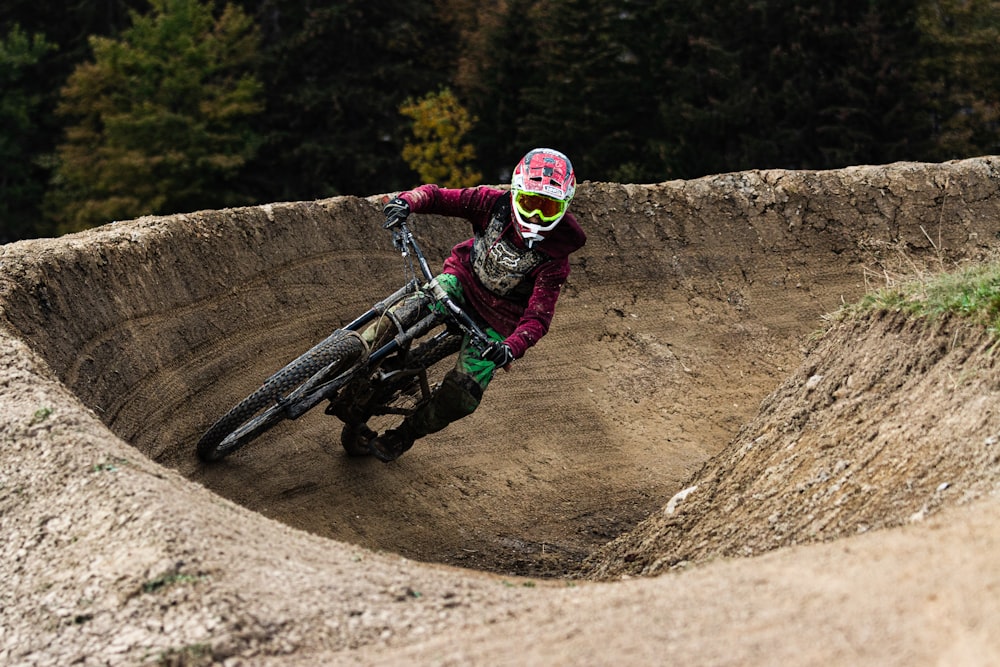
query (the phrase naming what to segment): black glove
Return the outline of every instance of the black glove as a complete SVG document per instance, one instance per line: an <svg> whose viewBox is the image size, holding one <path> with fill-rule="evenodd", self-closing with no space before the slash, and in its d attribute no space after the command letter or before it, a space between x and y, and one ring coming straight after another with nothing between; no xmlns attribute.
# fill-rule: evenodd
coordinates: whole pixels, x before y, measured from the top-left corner
<svg viewBox="0 0 1000 667"><path fill-rule="evenodd" d="M493 342L482 354L482 358L493 363L499 368L508 366L514 360L514 356L510 346L503 342Z"/></svg>
<svg viewBox="0 0 1000 667"><path fill-rule="evenodd" d="M397 197L385 204L383 211L386 220L383 226L386 229L392 229L407 219L411 211L410 206L404 199Z"/></svg>

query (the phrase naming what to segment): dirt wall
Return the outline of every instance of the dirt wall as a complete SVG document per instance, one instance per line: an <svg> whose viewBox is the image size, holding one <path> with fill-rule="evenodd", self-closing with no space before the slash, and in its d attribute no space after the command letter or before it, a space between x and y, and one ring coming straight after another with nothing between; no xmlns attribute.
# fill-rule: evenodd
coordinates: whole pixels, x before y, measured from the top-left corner
<svg viewBox="0 0 1000 667"><path fill-rule="evenodd" d="M117 222L82 234L0 246L0 662L7 664L561 664L669 661L720 664L987 664L998 655L988 631L997 621L997 505L981 499L962 513L962 492L988 495L997 475L970 477L970 470L995 464L993 435L972 455L959 444L942 452L940 461L958 488L951 496L924 461L908 466L899 442L924 430L938 437L993 428L994 411L968 412L996 387L996 372L977 337L899 325L840 331L813 361L801 364L824 314L885 282L994 255L1000 231L1000 158L990 157L937 165L903 163L823 172L754 171L652 185L584 184L574 205L591 239L577 256L550 334L492 386L481 410L388 465L331 454L329 419L302 419L216 467L197 464L192 443L211 420L278 366L399 283L400 263L379 223L376 200L349 197ZM869 493L906 518L900 488L935 494L925 520L852 538ZM564 575L620 534L601 554L605 576L657 573L686 558L708 561L664 576L610 584L515 577ZM427 254L440 260L466 230L452 220L417 218ZM846 409L872 439L868 467L836 467L853 452L840 412ZM679 524L661 521L672 497L697 479L708 481L681 511L687 532L675 541ZM798 514L789 510L788 479L805 485L811 503ZM961 423L916 410L903 387L928 406L938 399ZM818 525L839 543L791 549ZM929 346L934 361L893 353L893 345ZM883 387L885 405L867 409L865 387ZM880 386L875 362L897 359L901 363ZM971 369L953 397L942 389L954 373ZM496 574L418 563L411 559L489 570ZM791 444L805 448L801 458L782 458ZM824 426L842 450L808 428ZM740 559L743 545L770 555ZM852 355L838 351L872 334ZM742 506L752 527L737 531ZM754 514L754 489L768 498ZM839 497L826 482L846 482Z"/></svg>
<svg viewBox="0 0 1000 667"><path fill-rule="evenodd" d="M303 420L229 466L206 468L193 459L193 442L215 418L277 368L401 283L402 265L380 225L378 198L345 197L118 222L63 239L27 241L3 248L2 308L9 326L46 360L60 380L117 434L148 457L256 511L320 535L429 560L509 572L559 574L654 510L753 416L759 403L803 357L803 337L823 326L822 314L899 274L946 267L989 253L996 241L998 166L995 158L936 165L906 163L822 172L752 171L650 185L583 183L573 205L590 239L576 256L550 335L492 389L479 413L423 444L391 470L351 467L328 455L340 429L328 419ZM467 232L461 222L418 215L415 227L434 264Z"/></svg>
<svg viewBox="0 0 1000 667"><path fill-rule="evenodd" d="M86 402L110 406L158 368L191 350L225 347L228 338L264 320L280 321L299 309L313 310L323 327L348 315L399 282L398 260L379 224L378 205L372 200L345 197L316 202L290 203L120 222L62 239L30 241L3 246L5 318ZM821 172L752 171L656 185L582 184L574 207L590 237L585 250L575 257L569 295L595 292L608 299L662 298L671 291L684 291L687 298L724 296L734 308L751 309L758 320L781 326L788 320L811 320L835 304L828 297L858 291L865 267L871 269L892 261L895 248L916 262L950 264L996 245L998 166L991 158L936 165L902 164ZM465 232L452 223L434 219L418 228L430 256L441 256ZM814 307L801 315L778 313L771 303L790 290L813 293ZM114 384L102 385L95 377L120 375ZM119 353L141 348L142 354Z"/></svg>

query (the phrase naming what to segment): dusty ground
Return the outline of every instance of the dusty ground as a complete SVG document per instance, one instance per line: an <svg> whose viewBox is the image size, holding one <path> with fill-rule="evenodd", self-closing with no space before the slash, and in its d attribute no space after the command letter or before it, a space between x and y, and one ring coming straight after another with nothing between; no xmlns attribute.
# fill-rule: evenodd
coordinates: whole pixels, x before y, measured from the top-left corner
<svg viewBox="0 0 1000 667"><path fill-rule="evenodd" d="M1000 161L984 158L940 165L902 164L824 172L749 172L647 186L586 183L575 205L592 239L576 259L550 335L494 384L476 415L422 442L395 464L347 459L334 447L338 423L319 414L279 427L227 463L200 466L192 445L211 421L275 369L397 285L402 274L372 200L345 198L121 222L63 239L22 242L0 248L2 446L0 459L0 664L621 664L684 660L698 664L993 664L1000 658L1000 568L995 561L1000 522L996 492L1000 459L1000 372L985 332L954 321L912 322L893 314L828 326L822 316L874 286L995 256L1000 230ZM439 259L466 231L457 221L422 218L416 224L428 254Z"/></svg>

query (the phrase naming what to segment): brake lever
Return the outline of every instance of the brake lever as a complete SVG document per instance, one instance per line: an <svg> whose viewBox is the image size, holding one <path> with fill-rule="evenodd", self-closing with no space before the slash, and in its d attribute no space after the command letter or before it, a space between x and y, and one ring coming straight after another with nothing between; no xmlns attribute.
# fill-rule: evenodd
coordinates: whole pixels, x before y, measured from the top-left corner
<svg viewBox="0 0 1000 667"><path fill-rule="evenodd" d="M408 253L403 235L400 230L394 229L392 233L393 244L397 251L401 253L403 257L408 256Z"/></svg>
<svg viewBox="0 0 1000 667"><path fill-rule="evenodd" d="M480 338L479 336L471 336L470 341L472 345L481 356L489 348L490 344L487 339Z"/></svg>

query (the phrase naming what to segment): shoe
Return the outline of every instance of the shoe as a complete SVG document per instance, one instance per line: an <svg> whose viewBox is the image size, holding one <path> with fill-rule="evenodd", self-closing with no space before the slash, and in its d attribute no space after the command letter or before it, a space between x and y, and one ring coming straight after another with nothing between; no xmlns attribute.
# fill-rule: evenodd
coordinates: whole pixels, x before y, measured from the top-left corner
<svg viewBox="0 0 1000 667"><path fill-rule="evenodd" d="M386 462L394 461L413 446L416 438L405 423L398 428L390 429L368 442L370 453L381 461Z"/></svg>
<svg viewBox="0 0 1000 667"><path fill-rule="evenodd" d="M364 423L356 424L348 423L342 428L341 439L341 445L348 455L353 456L367 456L371 454L369 443L377 434ZM324 449L333 456L334 452L324 444Z"/></svg>

